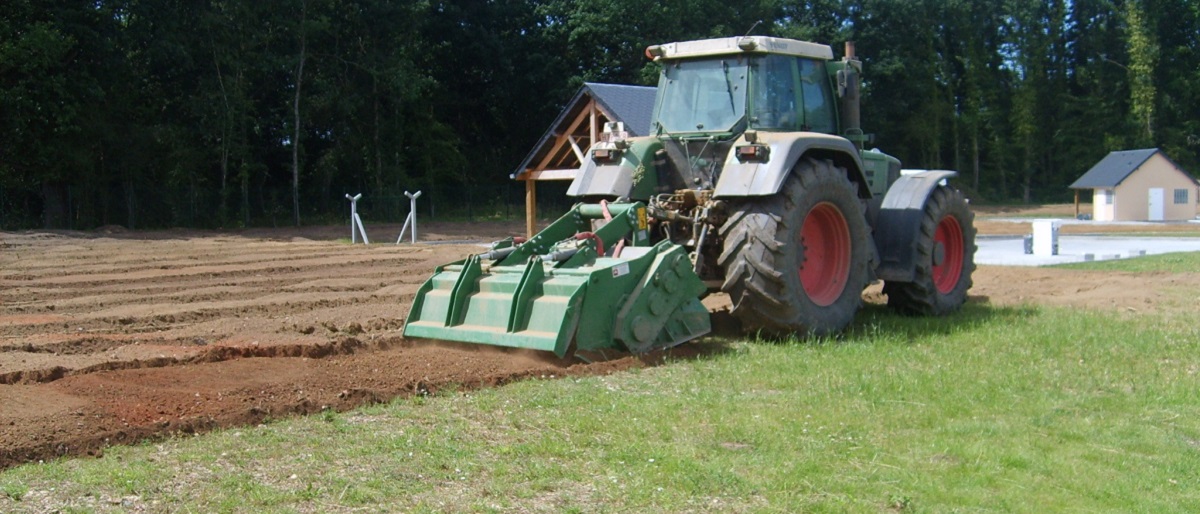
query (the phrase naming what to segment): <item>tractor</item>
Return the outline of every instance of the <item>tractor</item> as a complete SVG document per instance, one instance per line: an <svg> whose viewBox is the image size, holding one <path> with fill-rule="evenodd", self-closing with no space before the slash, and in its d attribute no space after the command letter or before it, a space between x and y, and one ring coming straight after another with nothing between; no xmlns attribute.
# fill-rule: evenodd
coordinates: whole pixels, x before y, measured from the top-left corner
<svg viewBox="0 0 1200 514"><path fill-rule="evenodd" d="M962 307L972 283L976 245L972 211L964 194L946 183L956 172L940 170L902 170L899 160L876 149L865 149L873 140L860 125L861 64L850 42L839 61L828 45L764 36L747 36L670 43L647 47L646 56L661 65L651 134L631 138L619 122L605 124L601 139L590 147L567 193L579 202L563 216L529 239L511 238L493 244L490 250L438 268L415 295L403 335L550 351L560 355L611 349L636 353L668 348L711 332L710 313L699 300L718 290L730 295L731 313L747 332L773 337L830 335L842 331L855 319L866 286L881 279L888 306L909 315L946 315Z"/></svg>

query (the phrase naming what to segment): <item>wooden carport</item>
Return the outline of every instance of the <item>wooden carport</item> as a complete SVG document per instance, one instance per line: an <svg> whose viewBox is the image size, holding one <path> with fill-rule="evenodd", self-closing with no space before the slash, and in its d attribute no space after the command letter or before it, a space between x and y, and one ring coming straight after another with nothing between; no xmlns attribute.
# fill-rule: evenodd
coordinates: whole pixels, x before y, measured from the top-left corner
<svg viewBox="0 0 1200 514"><path fill-rule="evenodd" d="M538 143L527 156L512 178L525 182L526 222L527 235L531 236L537 231L536 182L546 180L572 180L585 158L585 153L597 139L604 123L612 121L624 122L626 131L632 136L649 135L656 88L652 87L591 83L585 83L563 110Z"/></svg>

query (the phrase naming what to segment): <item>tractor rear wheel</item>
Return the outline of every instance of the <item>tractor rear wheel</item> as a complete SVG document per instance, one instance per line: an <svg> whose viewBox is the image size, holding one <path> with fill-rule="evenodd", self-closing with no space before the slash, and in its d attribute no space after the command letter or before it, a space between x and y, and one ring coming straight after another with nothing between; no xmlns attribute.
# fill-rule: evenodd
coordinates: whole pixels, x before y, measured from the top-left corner
<svg viewBox="0 0 1200 514"><path fill-rule="evenodd" d="M888 296L888 306L906 314L925 315L943 315L956 311L965 303L968 289L972 286L972 274L975 268L974 260L976 231L973 225L973 214L964 195L960 191L944 186L940 186L933 190L926 201L920 232L918 236L916 265L912 282L885 281L883 292Z"/></svg>
<svg viewBox="0 0 1200 514"><path fill-rule="evenodd" d="M722 288L731 298L733 315L741 321L744 328L774 336L785 336L789 334L822 335L840 331L852 321L861 303L861 294L868 280L870 258L873 253L869 231L855 187L844 170L830 161L803 158L785 182L781 192L771 197L741 199L731 204L731 216L720 230L725 244L719 260L726 273Z"/></svg>

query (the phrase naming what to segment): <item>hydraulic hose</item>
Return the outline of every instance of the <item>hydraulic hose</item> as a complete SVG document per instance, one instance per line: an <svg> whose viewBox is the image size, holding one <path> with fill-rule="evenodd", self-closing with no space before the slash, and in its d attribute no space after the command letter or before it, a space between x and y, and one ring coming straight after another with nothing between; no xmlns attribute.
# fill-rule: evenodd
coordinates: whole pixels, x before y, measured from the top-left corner
<svg viewBox="0 0 1200 514"><path fill-rule="evenodd" d="M515 246L494 250L478 254L479 257L484 260L499 260L503 259L514 252L519 247Z"/></svg>

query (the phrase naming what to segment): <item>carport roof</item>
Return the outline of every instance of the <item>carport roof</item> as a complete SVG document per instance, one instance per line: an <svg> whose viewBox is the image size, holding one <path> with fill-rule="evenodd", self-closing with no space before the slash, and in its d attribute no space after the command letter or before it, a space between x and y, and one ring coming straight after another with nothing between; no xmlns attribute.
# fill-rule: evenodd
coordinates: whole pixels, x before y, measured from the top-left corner
<svg viewBox="0 0 1200 514"><path fill-rule="evenodd" d="M615 121L624 122L626 131L633 137L650 135L654 105L657 87L598 83L589 82L584 84L575 95L566 105L538 142L511 176L515 178L549 151L558 132L564 130L571 117L586 105L588 98L593 99Z"/></svg>
<svg viewBox="0 0 1200 514"><path fill-rule="evenodd" d="M626 130L633 136L645 136L650 134L652 127L652 117L657 87L623 85L619 84L585 83L584 87L590 91L596 100L615 115L619 121L624 121Z"/></svg>

